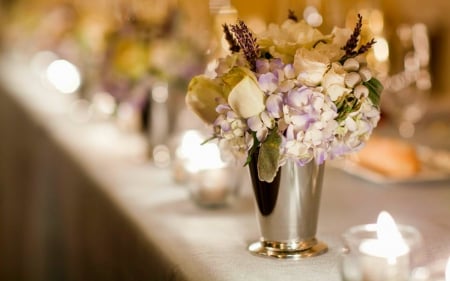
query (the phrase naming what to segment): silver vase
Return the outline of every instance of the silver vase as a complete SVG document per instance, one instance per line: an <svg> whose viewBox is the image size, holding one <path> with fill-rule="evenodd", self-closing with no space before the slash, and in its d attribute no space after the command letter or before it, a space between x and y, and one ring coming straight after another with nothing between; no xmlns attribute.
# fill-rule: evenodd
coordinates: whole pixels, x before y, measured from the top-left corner
<svg viewBox="0 0 450 281"><path fill-rule="evenodd" d="M249 251L257 255L286 259L297 259L319 255L327 251L327 245L319 241L315 237L316 233L324 168L324 165L318 165L313 161L301 167L289 160L279 171L273 182L270 183L259 181L256 168L257 156L249 165L255 196L255 207L261 235L260 240L248 246Z"/></svg>

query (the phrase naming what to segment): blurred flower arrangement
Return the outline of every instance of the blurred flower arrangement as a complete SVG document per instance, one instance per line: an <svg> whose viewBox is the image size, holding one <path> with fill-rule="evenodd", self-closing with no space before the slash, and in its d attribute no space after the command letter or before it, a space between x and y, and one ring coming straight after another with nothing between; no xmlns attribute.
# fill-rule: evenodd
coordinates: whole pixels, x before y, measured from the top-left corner
<svg viewBox="0 0 450 281"><path fill-rule="evenodd" d="M132 130L146 130L149 106L149 95L154 85L164 83L170 88L170 96L167 104L170 110L170 118L175 118L179 108L184 105L184 92L193 76L203 72L206 62L204 43L184 31L189 20L185 10L180 8L175 0L162 3L155 1L126 1L102 2L82 1L56 1L40 0L35 2L23 1L11 2L5 15L9 16L3 20L6 24L3 35L5 48L32 62L41 54L50 55L45 58L45 64L49 64L50 60L63 59L74 65L81 74L81 85L77 90L76 98L84 99L95 106L97 96L112 97L113 109L101 117L119 119L122 104L125 116L128 112L133 115ZM47 65L43 65L39 70L44 72Z"/></svg>
<svg viewBox="0 0 450 281"><path fill-rule="evenodd" d="M169 84L171 93L180 92L180 102L177 102L176 95L172 95L170 103L175 115L178 103L182 103L184 90L193 76L202 72L205 64L204 51L192 40L179 32L179 27L182 15L176 8L170 8L166 16L159 22L152 22L132 14L124 16L127 20L119 28L108 35L106 40L108 45L105 55L101 73L102 87L115 98L118 103L129 103L138 111L142 113L142 129L146 129L147 114L149 103L149 93L154 84L162 82Z"/></svg>
<svg viewBox="0 0 450 281"><path fill-rule="evenodd" d="M211 139L217 138L221 146L228 149L241 162L247 164L257 156L258 177L261 181L272 182L279 168L289 159L293 159L299 166L314 161L319 165L328 160L360 149L378 123L380 116L379 104L382 85L372 74L365 61L365 56L376 41L361 42L362 17L358 14L358 21L353 31L348 29L336 28L329 34L324 35L317 29L298 19L291 11L289 17L282 25L271 24L264 32L255 36L242 20L234 24L223 24L223 30L230 47L230 54L220 60L213 76L200 75L191 79L185 101L199 117L212 126L214 132Z"/></svg>

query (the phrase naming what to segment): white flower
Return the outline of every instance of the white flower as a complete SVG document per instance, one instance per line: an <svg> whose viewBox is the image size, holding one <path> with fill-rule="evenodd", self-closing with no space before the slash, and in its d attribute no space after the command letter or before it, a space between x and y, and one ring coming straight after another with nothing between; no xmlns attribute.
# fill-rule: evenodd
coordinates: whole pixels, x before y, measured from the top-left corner
<svg viewBox="0 0 450 281"><path fill-rule="evenodd" d="M303 84L307 86L316 86L320 84L324 75L327 70L329 62L329 59L325 56L314 50L310 50L302 48L297 50L294 60L294 68L298 76L298 80Z"/></svg>
<svg viewBox="0 0 450 281"><path fill-rule="evenodd" d="M352 30L345 28L334 27L332 31L333 37L334 35L332 43L339 48L345 45L347 41L350 37L352 33Z"/></svg>
<svg viewBox="0 0 450 281"><path fill-rule="evenodd" d="M346 73L340 65L333 63L331 68L324 76L322 82L322 87L324 88L324 92L329 95L332 101L335 101L343 95L348 93L352 90L345 88L345 75Z"/></svg>
<svg viewBox="0 0 450 281"><path fill-rule="evenodd" d="M264 98L264 94L261 90L258 85L254 80L247 76L245 76L231 91L228 97L228 102L233 110L240 116L244 118L248 118L252 116L257 115L265 109Z"/></svg>
<svg viewBox="0 0 450 281"><path fill-rule="evenodd" d="M274 57L281 58L284 63L291 63L298 48L310 48L317 42L326 38L330 38L330 36L325 36L317 29L312 27L303 21L297 22L290 20L286 20L281 26L274 24L270 24L266 30L258 35L258 44L263 51L267 51Z"/></svg>

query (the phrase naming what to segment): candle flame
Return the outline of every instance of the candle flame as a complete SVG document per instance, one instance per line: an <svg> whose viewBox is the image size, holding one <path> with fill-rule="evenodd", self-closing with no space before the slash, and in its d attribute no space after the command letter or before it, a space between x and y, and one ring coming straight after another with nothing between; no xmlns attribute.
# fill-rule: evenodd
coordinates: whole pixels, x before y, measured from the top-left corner
<svg viewBox="0 0 450 281"><path fill-rule="evenodd" d="M379 215L377 221L377 236L380 241L392 242L396 242L404 240L403 239L400 232L399 231L394 220L391 215L387 212L386 211L382 211Z"/></svg>
<svg viewBox="0 0 450 281"><path fill-rule="evenodd" d="M395 263L397 256L403 255L409 251L409 248L402 236L394 220L390 214L386 211L382 211L379 215L377 221L377 236L381 246L386 249L386 253L390 253L388 257L390 263Z"/></svg>
<svg viewBox="0 0 450 281"><path fill-rule="evenodd" d="M181 142L181 146L177 150L177 154L179 158L185 159L186 163L186 168L191 172L197 172L202 170L211 169L220 169L226 166L226 162L222 161L220 150L216 143L211 143L201 144L204 140L203 136L199 132L192 130L185 132Z"/></svg>

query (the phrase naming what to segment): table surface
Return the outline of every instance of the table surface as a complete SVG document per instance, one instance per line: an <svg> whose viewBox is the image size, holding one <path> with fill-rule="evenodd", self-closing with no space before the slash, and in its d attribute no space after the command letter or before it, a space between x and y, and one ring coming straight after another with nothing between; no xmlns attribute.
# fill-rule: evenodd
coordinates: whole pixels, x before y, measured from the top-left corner
<svg viewBox="0 0 450 281"><path fill-rule="evenodd" d="M153 247L153 258L164 260L170 270L168 280L270 280L339 281L340 236L348 228L355 225L374 222L379 212L386 209L398 223L411 225L417 228L423 236L424 246L422 252L427 261L448 257L450 253L450 181L385 184L377 184L347 174L328 165L325 171L317 237L328 244L330 250L322 256L294 261L278 260L253 256L246 249L248 244L258 239L258 231L249 181L244 179L241 187L239 199L230 207L218 209L206 209L198 207L190 200L186 187L174 183L171 170L155 167L146 157L146 141L142 136L120 132L110 121L75 122L67 111L76 98L61 95L43 87L26 65L14 58L3 58L1 69L2 83L8 94L39 124L48 132L56 144L64 148L68 156L73 158L94 181L96 186L113 205Z"/></svg>

